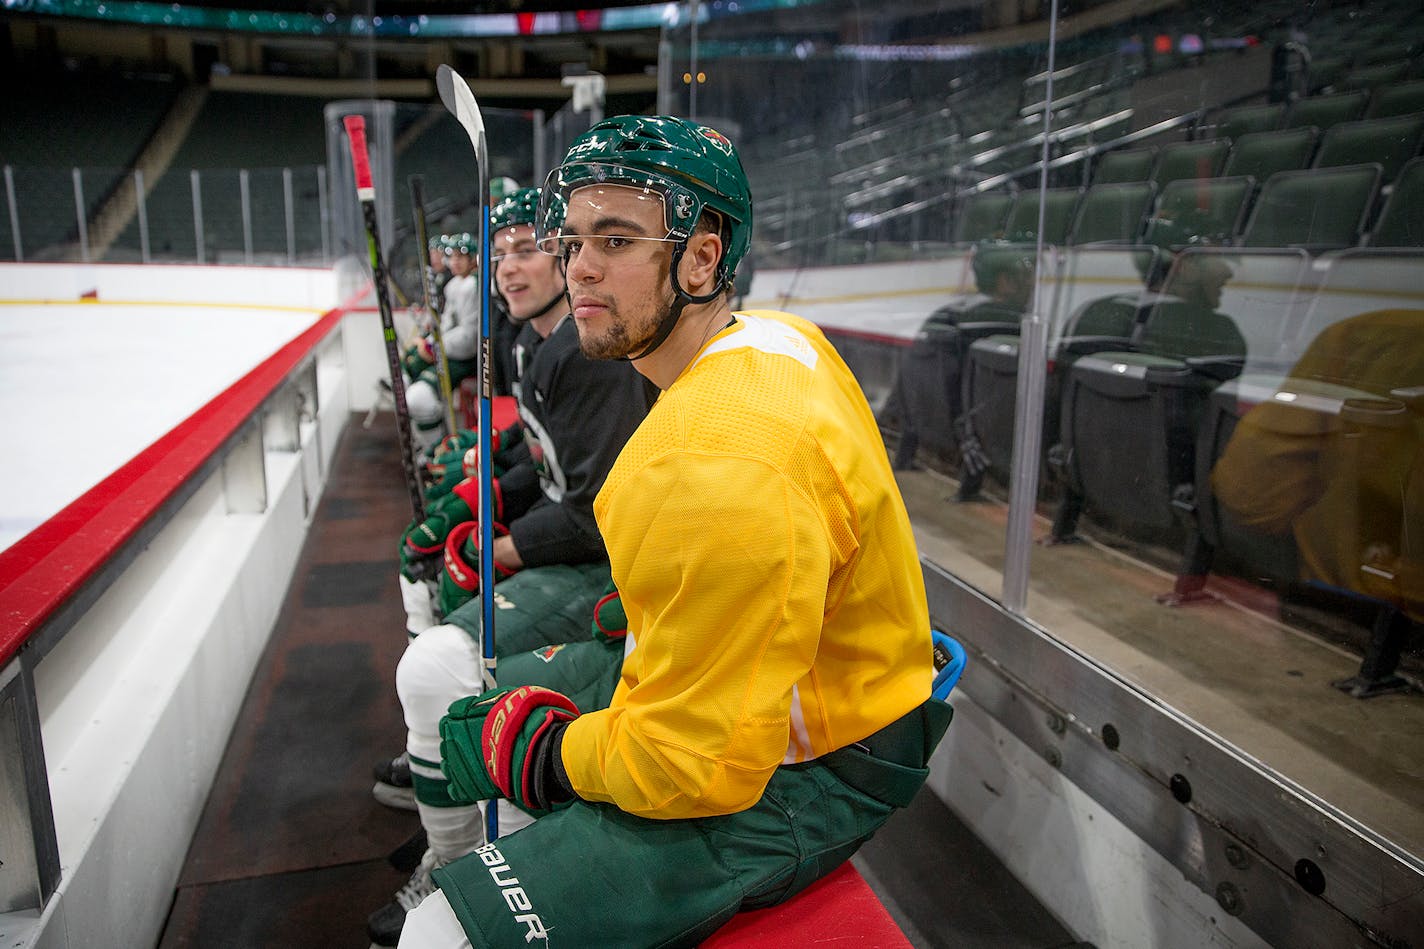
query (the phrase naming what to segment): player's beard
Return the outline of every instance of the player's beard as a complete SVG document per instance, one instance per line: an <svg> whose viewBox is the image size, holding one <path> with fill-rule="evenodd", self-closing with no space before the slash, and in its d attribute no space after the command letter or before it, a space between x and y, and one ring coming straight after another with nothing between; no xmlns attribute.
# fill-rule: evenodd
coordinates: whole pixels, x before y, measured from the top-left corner
<svg viewBox="0 0 1424 949"><path fill-rule="evenodd" d="M675 301L670 285L669 269L665 263L661 270L659 284L667 291L667 296L653 312L626 317L622 315L613 300L608 302L607 327L597 336L580 331L579 336L581 352L587 357L594 359L621 359L643 351L653 339L662 323L671 311Z"/></svg>

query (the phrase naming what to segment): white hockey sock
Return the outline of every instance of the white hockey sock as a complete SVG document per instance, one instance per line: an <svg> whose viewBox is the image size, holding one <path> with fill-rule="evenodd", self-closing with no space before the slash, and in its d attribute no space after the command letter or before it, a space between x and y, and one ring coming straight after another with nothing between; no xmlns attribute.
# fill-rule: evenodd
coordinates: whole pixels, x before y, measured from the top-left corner
<svg viewBox="0 0 1424 949"><path fill-rule="evenodd" d="M428 582L408 580L403 574L398 574L401 596L407 617L406 629L413 638L437 623L434 612L434 599Z"/></svg>
<svg viewBox="0 0 1424 949"><path fill-rule="evenodd" d="M442 865L471 852L485 842L484 823L480 808L474 804L454 807L436 807L417 801L417 806L422 824L427 833L428 845Z"/></svg>

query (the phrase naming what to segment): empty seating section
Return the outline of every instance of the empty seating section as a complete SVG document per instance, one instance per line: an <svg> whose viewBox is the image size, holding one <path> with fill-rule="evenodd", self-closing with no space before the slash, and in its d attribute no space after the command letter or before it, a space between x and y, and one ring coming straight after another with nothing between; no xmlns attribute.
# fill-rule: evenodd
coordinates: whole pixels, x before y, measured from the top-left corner
<svg viewBox="0 0 1424 949"><path fill-rule="evenodd" d="M123 176L173 102L179 89L176 82L107 73L25 75L0 98L0 165L12 166L24 255L28 259L46 259L55 244L77 240L78 228L71 168L81 167L85 212L92 212ZM0 227L0 258L13 259L13 241L9 226Z"/></svg>
<svg viewBox="0 0 1424 949"><path fill-rule="evenodd" d="M212 91L163 177L151 184L146 206L153 255L191 259L197 252L191 171L198 171L205 261L241 260L246 250L241 171L246 168L253 255L285 260L287 241L283 168L292 168L295 238L299 254L321 251L321 223L315 168L325 163L324 101L318 98ZM140 245L139 222L135 217L116 241L116 249L132 256ZM232 135L232 128L262 128L262 136Z"/></svg>

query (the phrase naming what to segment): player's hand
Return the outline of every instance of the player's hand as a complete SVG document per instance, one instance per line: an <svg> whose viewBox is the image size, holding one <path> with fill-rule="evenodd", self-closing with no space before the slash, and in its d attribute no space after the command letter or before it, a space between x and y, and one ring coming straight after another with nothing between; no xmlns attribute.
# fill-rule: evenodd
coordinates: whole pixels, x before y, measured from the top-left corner
<svg viewBox="0 0 1424 949"><path fill-rule="evenodd" d="M498 690L457 700L440 723L442 769L449 780L451 797L464 804L504 797L527 809L538 810L544 806L535 793L534 768L540 741L551 736L555 728L576 718L580 713L572 700L557 692L538 686L525 686Z"/></svg>

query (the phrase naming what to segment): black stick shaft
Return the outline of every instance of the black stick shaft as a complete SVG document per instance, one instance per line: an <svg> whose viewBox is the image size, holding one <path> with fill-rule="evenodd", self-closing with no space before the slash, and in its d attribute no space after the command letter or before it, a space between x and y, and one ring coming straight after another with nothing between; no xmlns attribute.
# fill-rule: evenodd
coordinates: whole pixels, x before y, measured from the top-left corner
<svg viewBox="0 0 1424 949"><path fill-rule="evenodd" d="M361 204L376 297L381 320L390 373L402 462L415 520L425 520L424 498L415 467L409 410L407 404L399 351L387 286L388 277L380 247L376 205L365 135L364 118L358 114L343 118L350 144L359 200Z"/></svg>

